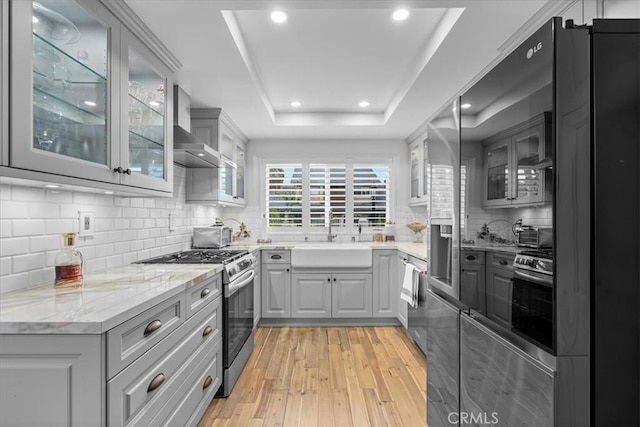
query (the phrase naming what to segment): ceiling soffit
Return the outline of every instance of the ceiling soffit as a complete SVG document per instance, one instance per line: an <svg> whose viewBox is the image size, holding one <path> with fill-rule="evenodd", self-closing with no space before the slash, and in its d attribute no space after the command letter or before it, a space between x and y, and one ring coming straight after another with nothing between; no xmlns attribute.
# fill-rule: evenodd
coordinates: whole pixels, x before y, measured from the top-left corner
<svg viewBox="0 0 640 427"><path fill-rule="evenodd" d="M276 126L381 126L386 124L463 13L464 8L430 8L412 9L410 18L402 23L391 20L392 8L374 6L370 9L297 9L287 12L289 16L286 23L279 25L270 20L268 10L225 10L221 11L229 31L270 118ZM361 99L371 103L365 110L357 105ZM303 105L296 109L289 104L296 99Z"/></svg>

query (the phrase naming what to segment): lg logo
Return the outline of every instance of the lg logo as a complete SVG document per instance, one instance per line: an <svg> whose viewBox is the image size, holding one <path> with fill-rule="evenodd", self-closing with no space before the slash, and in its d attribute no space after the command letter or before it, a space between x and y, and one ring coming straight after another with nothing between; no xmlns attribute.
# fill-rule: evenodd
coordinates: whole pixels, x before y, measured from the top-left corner
<svg viewBox="0 0 640 427"><path fill-rule="evenodd" d="M543 42L538 42L538 44L528 50L526 55L527 59L531 59L534 54L541 50L543 46L542 43Z"/></svg>

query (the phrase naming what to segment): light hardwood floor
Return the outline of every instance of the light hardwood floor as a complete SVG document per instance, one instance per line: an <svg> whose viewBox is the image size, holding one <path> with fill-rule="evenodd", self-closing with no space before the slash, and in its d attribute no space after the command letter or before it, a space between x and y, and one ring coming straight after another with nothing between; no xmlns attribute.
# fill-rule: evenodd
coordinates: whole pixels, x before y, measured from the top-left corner
<svg viewBox="0 0 640 427"><path fill-rule="evenodd" d="M283 327L279 328L257 328L255 335L255 349L229 398L214 398L198 427L223 426L401 426L422 427L426 425L426 373L425 358L400 327L338 327L332 328Z"/></svg>

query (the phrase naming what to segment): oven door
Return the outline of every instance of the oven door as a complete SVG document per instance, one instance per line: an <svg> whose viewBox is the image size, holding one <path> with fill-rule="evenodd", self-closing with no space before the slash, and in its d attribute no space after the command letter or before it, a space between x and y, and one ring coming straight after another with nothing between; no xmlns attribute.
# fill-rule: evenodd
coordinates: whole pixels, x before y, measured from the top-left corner
<svg viewBox="0 0 640 427"><path fill-rule="evenodd" d="M254 308L254 281L255 271L251 269L243 273L242 275L225 286L224 301L224 318L223 357L224 367L229 368L251 334L253 328Z"/></svg>
<svg viewBox="0 0 640 427"><path fill-rule="evenodd" d="M553 277L546 275L527 271L515 270L513 281L512 306L512 330L519 335L536 345L555 355L553 319Z"/></svg>

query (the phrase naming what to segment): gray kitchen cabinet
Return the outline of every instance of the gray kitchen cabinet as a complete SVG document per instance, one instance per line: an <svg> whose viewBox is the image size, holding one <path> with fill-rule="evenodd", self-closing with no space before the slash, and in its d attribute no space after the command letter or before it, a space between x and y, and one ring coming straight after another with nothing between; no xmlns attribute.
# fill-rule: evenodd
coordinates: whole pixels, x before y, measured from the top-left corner
<svg viewBox="0 0 640 427"><path fill-rule="evenodd" d="M487 254L486 275L486 306L488 318L507 328L511 329L511 314L512 296L513 274L513 265L514 255L500 254L491 252Z"/></svg>
<svg viewBox="0 0 640 427"><path fill-rule="evenodd" d="M105 372L105 338L101 335L0 335L0 376L2 380L0 387L0 426L107 426L105 411L106 407L105 392L106 387Z"/></svg>
<svg viewBox="0 0 640 427"><path fill-rule="evenodd" d="M172 296L145 311L136 313L119 325L103 334L84 334L72 335L0 334L0 425L57 426L113 426L156 425L166 421L173 425L196 425L199 421L222 382L222 294L215 291L221 280L220 273L193 287ZM189 303L190 310L185 309L185 302ZM200 298L202 302L196 303L195 298Z"/></svg>
<svg viewBox="0 0 640 427"><path fill-rule="evenodd" d="M291 280L290 251L286 250L269 250L262 253L262 270L261 274L262 288L262 318L287 318L291 317Z"/></svg>
<svg viewBox="0 0 640 427"><path fill-rule="evenodd" d="M373 250L373 280L372 317L390 317L394 318L398 316L398 307L401 283L398 279L398 259L396 250L383 250Z"/></svg>
<svg viewBox="0 0 640 427"><path fill-rule="evenodd" d="M9 72L9 6L8 2L4 1L0 3L0 148L4 147L8 146L9 142L9 95ZM0 149L0 166L8 165L7 153Z"/></svg>
<svg viewBox="0 0 640 427"><path fill-rule="evenodd" d="M400 298L400 293L404 277L404 265L403 261L407 259L407 255L398 251L397 256L396 265L403 267L399 269L398 267L395 279L397 286L398 292L397 296L398 312L398 319L405 329L408 329L408 303Z"/></svg>
<svg viewBox="0 0 640 427"><path fill-rule="evenodd" d="M261 297L262 293L261 270L261 251L258 249L253 251L253 255L257 258L258 265L255 269L254 286L254 329L258 326L262 316L262 301Z"/></svg>
<svg viewBox="0 0 640 427"><path fill-rule="evenodd" d="M314 317L325 318L330 318L332 315L332 279L330 275L319 273L292 273L291 300L291 317L298 318L310 318Z"/></svg>
<svg viewBox="0 0 640 427"><path fill-rule="evenodd" d="M461 252L461 266L460 285L461 301L470 308L483 314L486 314L485 279L485 252L468 250L463 249Z"/></svg>
<svg viewBox="0 0 640 427"><path fill-rule="evenodd" d="M11 30L9 68L12 74L10 105L10 134L3 151L10 155L2 160L2 176L115 191L120 194L170 196L173 191L173 152L172 129L165 113L172 110L172 92L163 89L172 86L172 74L180 64L123 2L103 2L96 0L77 0L66 2L48 2L46 6L30 1L10 1L10 23ZM46 26L53 12L69 19L79 28L62 35L74 41L62 40ZM126 19L127 27L121 23Z"/></svg>
<svg viewBox="0 0 640 427"><path fill-rule="evenodd" d="M332 283L332 317L336 318L341 317L347 318L362 317L372 317L372 273L339 273L332 275L331 279Z"/></svg>
<svg viewBox="0 0 640 427"><path fill-rule="evenodd" d="M547 171L551 166L551 112L541 114L535 118L503 131L483 141L484 149L484 189L483 208L538 205L550 202L552 189L551 176Z"/></svg>
<svg viewBox="0 0 640 427"><path fill-rule="evenodd" d="M191 131L196 138L208 145L219 153L219 167L211 168L187 168L187 182L186 203L217 204L224 206L245 206L245 148L247 140L240 130L220 108L211 108L209 109L191 109Z"/></svg>

